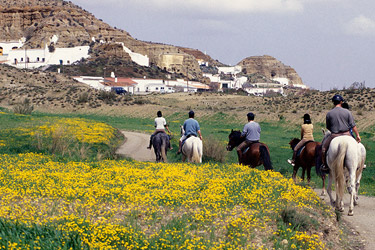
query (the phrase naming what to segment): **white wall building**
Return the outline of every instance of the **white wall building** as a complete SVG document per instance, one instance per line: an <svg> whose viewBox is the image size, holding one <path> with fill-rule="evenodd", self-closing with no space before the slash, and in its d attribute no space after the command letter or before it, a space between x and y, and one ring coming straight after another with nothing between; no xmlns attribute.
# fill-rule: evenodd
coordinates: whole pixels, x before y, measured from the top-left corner
<svg viewBox="0 0 375 250"><path fill-rule="evenodd" d="M78 76L80 77L72 77L77 81L86 84L93 88L100 90L105 90L109 91L111 88L102 84L102 83L104 79L103 77L84 76L83 76Z"/></svg>
<svg viewBox="0 0 375 250"><path fill-rule="evenodd" d="M231 74L235 75L241 72L242 70L242 66L238 65L234 66L226 67L217 67L218 69L218 73Z"/></svg>
<svg viewBox="0 0 375 250"><path fill-rule="evenodd" d="M7 58L7 64L20 68L35 68L47 65L69 65L84 58L89 58L88 50L89 52L89 46L79 46L71 48L57 48L51 53L46 45L45 49L19 49L10 51Z"/></svg>
<svg viewBox="0 0 375 250"><path fill-rule="evenodd" d="M149 66L149 59L147 55L143 55L138 53L133 52L128 48L122 42L119 44L121 44L125 52L129 54L132 60L133 61L138 64L142 66L150 67Z"/></svg>
<svg viewBox="0 0 375 250"><path fill-rule="evenodd" d="M24 43L22 41L23 39L18 40L20 41L12 41L4 42L0 42L0 56L4 55L4 56L9 54L9 52L15 49L21 48L22 47Z"/></svg>

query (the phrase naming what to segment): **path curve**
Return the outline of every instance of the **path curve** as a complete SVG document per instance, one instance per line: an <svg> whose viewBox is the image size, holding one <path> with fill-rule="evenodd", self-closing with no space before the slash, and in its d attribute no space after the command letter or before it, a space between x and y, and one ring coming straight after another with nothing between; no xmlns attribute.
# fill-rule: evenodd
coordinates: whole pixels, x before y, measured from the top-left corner
<svg viewBox="0 0 375 250"><path fill-rule="evenodd" d="M354 216L348 216L348 212L350 200L350 197L348 193L344 193L344 211L341 218L353 229L360 235L363 240L365 250L375 250L375 242L374 238L375 228L375 197L359 196L358 205L354 207ZM329 196L327 194L324 196L319 196L328 204L330 204ZM322 191L321 189L314 189L317 194L320 195ZM336 195L333 190L333 196L335 199Z"/></svg>
<svg viewBox="0 0 375 250"><path fill-rule="evenodd" d="M153 149L151 150L147 149L148 144L149 146L150 135L141 133L126 131L121 131L121 132L125 137L125 142L116 150L116 154L126 156L138 161L155 161L155 155Z"/></svg>

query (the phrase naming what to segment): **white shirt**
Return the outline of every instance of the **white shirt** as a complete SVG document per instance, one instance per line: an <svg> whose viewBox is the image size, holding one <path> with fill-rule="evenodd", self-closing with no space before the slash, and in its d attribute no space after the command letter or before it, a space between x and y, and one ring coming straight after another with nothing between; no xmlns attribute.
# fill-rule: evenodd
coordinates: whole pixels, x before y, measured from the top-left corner
<svg viewBox="0 0 375 250"><path fill-rule="evenodd" d="M155 128L158 129L165 129L166 122L165 118L161 117L157 117L156 119L155 117Z"/></svg>

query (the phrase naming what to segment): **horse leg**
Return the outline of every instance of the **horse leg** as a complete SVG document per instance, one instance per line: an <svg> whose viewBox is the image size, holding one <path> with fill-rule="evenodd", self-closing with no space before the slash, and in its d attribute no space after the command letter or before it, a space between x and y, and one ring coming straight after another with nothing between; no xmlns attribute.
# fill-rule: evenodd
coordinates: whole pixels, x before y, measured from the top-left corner
<svg viewBox="0 0 375 250"><path fill-rule="evenodd" d="M295 183L296 183L296 176L299 166L297 165L296 164L293 168L293 173L292 178Z"/></svg>
<svg viewBox="0 0 375 250"><path fill-rule="evenodd" d="M329 174L328 178L327 193L330 199L330 202L333 207L335 204L335 202L332 196L332 183L334 175L333 171L331 170Z"/></svg>
<svg viewBox="0 0 375 250"><path fill-rule="evenodd" d="M302 166L302 172L301 177L302 181L304 181L305 173L306 170L305 167Z"/></svg>
<svg viewBox="0 0 375 250"><path fill-rule="evenodd" d="M307 169L307 182L310 183L311 177L311 166L308 166Z"/></svg>
<svg viewBox="0 0 375 250"><path fill-rule="evenodd" d="M320 178L322 178L322 191L321 196L325 196L326 194L325 182L326 176L324 175Z"/></svg>
<svg viewBox="0 0 375 250"><path fill-rule="evenodd" d="M351 190L350 202L348 215L351 216L353 216L354 202L356 195L356 174L354 170L353 169L349 171L350 173L350 187L349 187Z"/></svg>
<svg viewBox="0 0 375 250"><path fill-rule="evenodd" d="M356 178L356 187L355 185L356 192L356 196L354 198L354 205L358 205L358 201L359 197L358 196L360 184L360 182L362 175L362 169L357 170L361 172L359 173L358 174Z"/></svg>

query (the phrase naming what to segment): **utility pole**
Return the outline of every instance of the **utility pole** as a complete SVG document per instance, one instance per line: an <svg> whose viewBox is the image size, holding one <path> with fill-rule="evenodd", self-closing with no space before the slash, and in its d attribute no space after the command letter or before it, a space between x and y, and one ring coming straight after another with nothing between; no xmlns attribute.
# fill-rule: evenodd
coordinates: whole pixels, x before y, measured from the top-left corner
<svg viewBox="0 0 375 250"><path fill-rule="evenodd" d="M189 70L188 69L188 65L187 68L187 92L189 92L189 88L188 83L189 79L188 78L188 74Z"/></svg>

